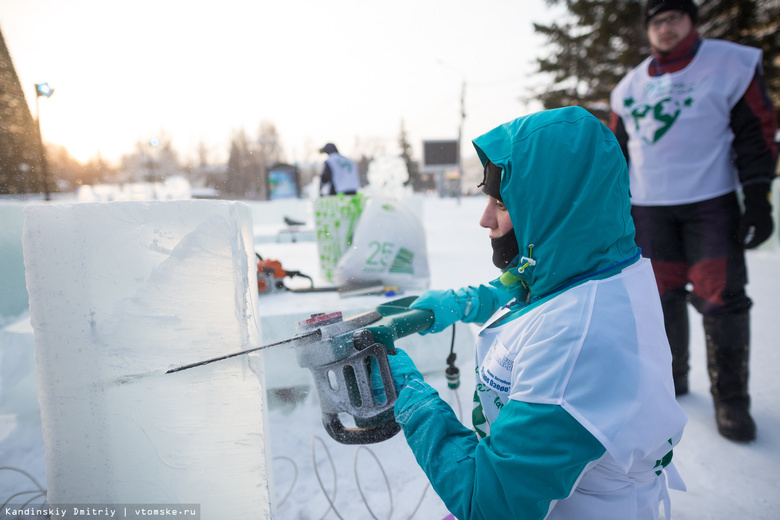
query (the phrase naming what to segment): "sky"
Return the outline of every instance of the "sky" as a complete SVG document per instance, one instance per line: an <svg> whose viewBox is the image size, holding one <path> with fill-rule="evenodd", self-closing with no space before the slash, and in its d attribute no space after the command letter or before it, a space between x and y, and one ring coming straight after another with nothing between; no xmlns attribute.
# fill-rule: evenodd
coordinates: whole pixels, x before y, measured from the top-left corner
<svg viewBox="0 0 780 520"><path fill-rule="evenodd" d="M403 0L380 4L355 0L287 0L225 0L205 3L180 0L139 0L131 2L96 0L0 0L0 28L35 118L34 84L48 82L55 94L38 100L43 140L65 146L77 160L85 161L99 154L111 162L134 150L137 144L168 138L183 160L196 160L199 146L204 144L210 161L225 161L231 137L241 130L254 139L263 120L276 125L288 162L319 160L318 148L332 141L347 155L360 153L395 154L402 121L418 158L423 139L456 139L461 121L460 97L464 91L463 156L473 155L470 140L498 125L541 108L537 103L520 100L544 80L534 75L536 58L549 52L542 37L534 33L532 22L548 23L553 15L543 0L487 0L478 3L461 0Z"/></svg>

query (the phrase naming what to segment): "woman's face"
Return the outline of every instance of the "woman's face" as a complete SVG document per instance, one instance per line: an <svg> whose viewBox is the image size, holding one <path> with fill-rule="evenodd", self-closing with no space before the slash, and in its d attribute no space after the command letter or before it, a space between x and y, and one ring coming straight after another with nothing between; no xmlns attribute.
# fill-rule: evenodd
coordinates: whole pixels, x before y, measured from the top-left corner
<svg viewBox="0 0 780 520"><path fill-rule="evenodd" d="M506 207L501 201L489 195L487 205L479 221L480 226L489 229L489 238L494 239L498 238L513 230L513 225Z"/></svg>

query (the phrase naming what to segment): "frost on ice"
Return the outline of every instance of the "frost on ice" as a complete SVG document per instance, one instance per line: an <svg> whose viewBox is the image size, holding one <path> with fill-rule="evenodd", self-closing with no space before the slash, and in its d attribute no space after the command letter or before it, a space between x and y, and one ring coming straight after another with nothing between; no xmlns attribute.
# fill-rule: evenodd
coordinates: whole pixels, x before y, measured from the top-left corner
<svg viewBox="0 0 780 520"><path fill-rule="evenodd" d="M243 203L203 201L174 201L34 205L26 208L23 244L31 322L34 330L38 387L45 444L49 503L199 503L204 517L240 518L251 510L267 517L270 510L261 358L242 356L167 375L167 369L257 346L258 334L255 317L256 289L251 214Z"/></svg>

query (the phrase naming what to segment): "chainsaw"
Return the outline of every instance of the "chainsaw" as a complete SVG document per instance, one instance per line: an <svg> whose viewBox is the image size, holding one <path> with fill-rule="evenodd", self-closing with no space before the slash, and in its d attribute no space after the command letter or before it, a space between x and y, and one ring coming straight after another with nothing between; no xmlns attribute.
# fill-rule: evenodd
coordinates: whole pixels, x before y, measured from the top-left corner
<svg viewBox="0 0 780 520"><path fill-rule="evenodd" d="M264 259L257 253L255 253L258 259L257 266L257 274L258 292L260 295L287 291L290 291L284 283L284 278L302 277L308 279L312 288L303 290L297 289L291 291L296 292L315 292L312 278L298 271L284 269L280 261L273 259ZM334 288L328 288L324 289L317 289L317 291L331 290L337 290Z"/></svg>
<svg viewBox="0 0 780 520"><path fill-rule="evenodd" d="M434 322L433 312L408 308L417 296L411 296L379 305L375 310L344 318L341 312L316 314L298 323L296 333L293 337L277 342L192 364L170 369L168 374L267 348L284 345L295 349L296 359L300 367L307 368L312 372L318 394L324 427L332 438L342 444L369 444L381 442L392 437L401 430L395 420L393 409L397 396L389 365L388 354L395 354L395 340L428 329ZM352 416L356 427L346 427L339 416L343 413Z"/></svg>

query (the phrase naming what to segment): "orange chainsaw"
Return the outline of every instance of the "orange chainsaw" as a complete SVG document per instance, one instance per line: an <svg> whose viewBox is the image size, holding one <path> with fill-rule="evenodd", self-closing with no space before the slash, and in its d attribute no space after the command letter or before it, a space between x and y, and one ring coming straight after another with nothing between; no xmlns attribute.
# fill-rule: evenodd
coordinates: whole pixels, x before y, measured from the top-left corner
<svg viewBox="0 0 780 520"><path fill-rule="evenodd" d="M328 290L329 291L338 290L335 288L330 288L314 289L312 278L298 271L287 270L283 268L281 262L271 259L263 259L260 255L256 253L258 259L257 268L257 276L258 290L259 294L275 293L285 291L303 292L322 291ZM301 277L308 279L312 288L302 289L290 289L284 285L284 278Z"/></svg>

